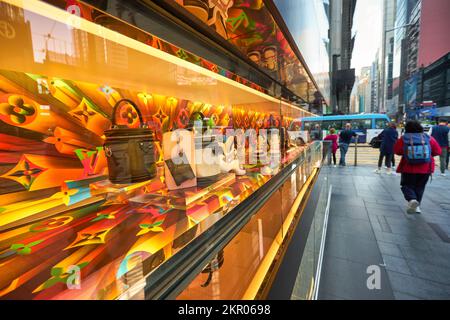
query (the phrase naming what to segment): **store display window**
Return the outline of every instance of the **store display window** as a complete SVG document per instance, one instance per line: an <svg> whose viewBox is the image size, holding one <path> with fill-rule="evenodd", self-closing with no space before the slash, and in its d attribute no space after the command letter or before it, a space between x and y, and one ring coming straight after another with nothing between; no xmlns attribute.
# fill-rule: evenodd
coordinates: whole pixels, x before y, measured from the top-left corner
<svg viewBox="0 0 450 320"><path fill-rule="evenodd" d="M308 144L292 142L285 132L295 118L309 114L304 110L266 94L264 89L225 70L79 1L33 1L1 0L0 5L0 40L4 49L0 53L0 299L117 299L124 296L131 297L130 290L197 237L234 209L308 149ZM261 56L269 66L275 66L269 51ZM256 162L249 161L254 154Z"/></svg>

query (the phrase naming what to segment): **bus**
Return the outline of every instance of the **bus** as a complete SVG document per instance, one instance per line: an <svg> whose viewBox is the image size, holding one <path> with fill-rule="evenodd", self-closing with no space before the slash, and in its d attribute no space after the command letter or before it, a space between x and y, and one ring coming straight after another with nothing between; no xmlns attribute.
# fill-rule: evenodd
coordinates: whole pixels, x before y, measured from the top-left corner
<svg viewBox="0 0 450 320"><path fill-rule="evenodd" d="M312 117L306 117L298 119L300 123L300 130L309 132L314 128L316 124L319 124L321 129L327 132L331 128L335 128L337 132L345 128L345 123L351 123L353 129L358 135L358 143L369 143L372 139L374 137L381 133L384 128L386 128L390 120L388 116L384 114L353 114L351 115L336 115Z"/></svg>

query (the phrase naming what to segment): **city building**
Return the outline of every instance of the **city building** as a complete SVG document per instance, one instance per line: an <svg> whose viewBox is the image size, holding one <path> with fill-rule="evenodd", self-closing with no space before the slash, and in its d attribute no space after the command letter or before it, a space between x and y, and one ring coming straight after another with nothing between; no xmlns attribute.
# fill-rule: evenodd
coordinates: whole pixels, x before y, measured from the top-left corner
<svg viewBox="0 0 450 320"><path fill-rule="evenodd" d="M359 104L360 102L358 92L359 80L359 76L355 76L355 81L350 94L350 105L349 112L350 114L354 114L358 113L359 109Z"/></svg>
<svg viewBox="0 0 450 320"><path fill-rule="evenodd" d="M396 9L396 1L388 0L384 0L383 5L383 24L382 31L381 66L381 81L379 105L379 112L386 112L389 107L392 103L393 77L393 60L394 38L393 29L395 25Z"/></svg>
<svg viewBox="0 0 450 320"><path fill-rule="evenodd" d="M372 90L371 83L372 82L371 75L371 66L361 68L361 73L359 79L358 92L360 104L359 105L359 113L371 113Z"/></svg>
<svg viewBox="0 0 450 320"><path fill-rule="evenodd" d="M447 15L450 10L450 2L443 0L418 0L412 9L409 19L409 24L404 42L405 46L406 58L401 65L406 66L400 78L404 82L399 84L404 94L399 96L399 105L405 107L404 111L408 117L427 117L431 119L438 116L450 116L450 104L449 99L450 95L448 63L448 54L450 50L450 33L443 30L450 30L450 22ZM399 113L403 111L401 107Z"/></svg>
<svg viewBox="0 0 450 320"><path fill-rule="evenodd" d="M359 75L355 77L355 82L350 95L350 108L349 113L355 114L356 113L370 113L372 104L372 98L371 75L372 67L362 67Z"/></svg>
<svg viewBox="0 0 450 320"><path fill-rule="evenodd" d="M407 77L408 59L408 53L410 45L409 32L411 14L418 1L419 0L397 0L395 25L394 36L393 76L394 80L393 84L393 96L387 112L391 117L399 119L403 113L405 108L404 101L404 82Z"/></svg>
<svg viewBox="0 0 450 320"><path fill-rule="evenodd" d="M379 49L376 54L375 60L373 62L371 68L370 77L371 95L371 99L370 112L373 113L377 113L379 112L380 80L380 74L379 53Z"/></svg>
<svg viewBox="0 0 450 320"><path fill-rule="evenodd" d="M411 12L409 23L409 25L407 28L407 37L408 43L406 55L407 55L406 68L406 74L408 78L414 73L418 70L418 57L419 45L420 23L420 19L422 2L420 0L416 2L416 3Z"/></svg>
<svg viewBox="0 0 450 320"><path fill-rule="evenodd" d="M330 59L331 89L331 103L334 113L349 113L350 103L350 96L355 80L355 70L350 68L355 37L352 33L353 20L356 4L356 0L337 0L329 2L330 14Z"/></svg>

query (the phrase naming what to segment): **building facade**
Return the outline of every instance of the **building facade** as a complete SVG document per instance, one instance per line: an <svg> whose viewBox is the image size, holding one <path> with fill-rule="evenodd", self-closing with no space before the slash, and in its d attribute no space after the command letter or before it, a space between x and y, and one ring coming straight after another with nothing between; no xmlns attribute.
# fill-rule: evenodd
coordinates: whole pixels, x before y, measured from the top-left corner
<svg viewBox="0 0 450 320"><path fill-rule="evenodd" d="M390 104L390 108L387 113L392 117L399 118L401 114L403 114L405 108L404 99L404 87L405 79L407 79L408 57L408 53L410 45L409 31L412 12L418 1L419 0L397 0L396 17L395 21L394 40L393 65L393 75L394 81L392 103Z"/></svg>
<svg viewBox="0 0 450 320"><path fill-rule="evenodd" d="M379 111L379 103L380 91L381 83L380 85L381 77L380 72L379 53L379 49L376 54L375 58L372 64L370 74L371 99L370 112L373 113L378 113Z"/></svg>
<svg viewBox="0 0 450 320"><path fill-rule="evenodd" d="M370 113L371 111L372 97L371 92L372 94L371 85L371 71L372 67L368 66L361 69L361 73L359 77L358 90L359 104L359 108L358 113Z"/></svg>
<svg viewBox="0 0 450 320"><path fill-rule="evenodd" d="M450 89L449 80L450 76L449 65L450 39L450 22L447 16L450 11L450 1L442 0L418 0L411 11L406 41L406 70L402 76L404 80L401 86L404 94L399 102L404 105L407 117L421 118L425 117L432 118L440 116L450 116Z"/></svg>
<svg viewBox="0 0 450 320"><path fill-rule="evenodd" d="M355 37L352 35L353 17L356 6L356 0L337 0L329 2L330 16L330 70L332 82L331 91L333 113L350 113L350 96L355 80L355 70L350 68Z"/></svg>
<svg viewBox="0 0 450 320"><path fill-rule="evenodd" d="M393 61L394 39L393 29L395 25L396 7L396 1L388 0L384 0L383 5L383 20L382 37L381 60L381 83L379 105L379 112L386 112L387 106L392 101L393 79Z"/></svg>

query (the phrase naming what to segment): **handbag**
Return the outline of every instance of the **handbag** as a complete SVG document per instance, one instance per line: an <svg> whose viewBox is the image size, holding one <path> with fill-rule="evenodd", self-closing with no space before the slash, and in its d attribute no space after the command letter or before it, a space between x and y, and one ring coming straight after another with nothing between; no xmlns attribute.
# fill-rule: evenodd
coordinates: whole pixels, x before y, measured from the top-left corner
<svg viewBox="0 0 450 320"><path fill-rule="evenodd" d="M106 139L103 146L107 160L109 179L112 183L122 184L142 182L156 177L156 170L154 146L154 136L153 131L144 126L142 115L138 107L131 100L123 99L117 102L113 108L112 121L112 128L104 132ZM116 111L123 103L127 103L133 106L138 115L140 123L140 128L129 128L126 126L120 126L116 124Z"/></svg>

